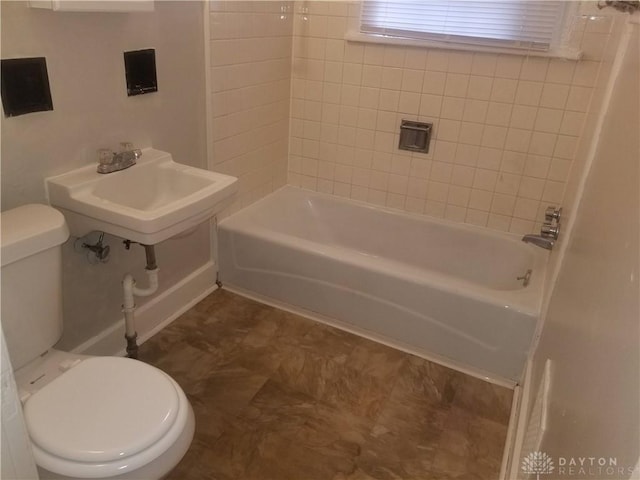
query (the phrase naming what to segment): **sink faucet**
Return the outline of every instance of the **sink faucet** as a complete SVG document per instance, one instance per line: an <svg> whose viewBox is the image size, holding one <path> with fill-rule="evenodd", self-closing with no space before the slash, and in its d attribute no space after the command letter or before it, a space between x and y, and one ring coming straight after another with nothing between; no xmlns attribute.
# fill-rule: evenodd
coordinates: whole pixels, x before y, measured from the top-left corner
<svg viewBox="0 0 640 480"><path fill-rule="evenodd" d="M141 149L134 149L132 144L124 141L121 145L121 152L115 153L109 149L100 149L98 152L99 164L97 168L97 173L106 174L125 169L136 164L137 159L141 157L142 153Z"/></svg>
<svg viewBox="0 0 640 480"><path fill-rule="evenodd" d="M560 228L560 220L562 209L549 206L545 212L545 222L541 228L540 235L532 234L527 234L522 237L522 241L526 243L531 243L537 246L551 251L557 239L558 239Z"/></svg>

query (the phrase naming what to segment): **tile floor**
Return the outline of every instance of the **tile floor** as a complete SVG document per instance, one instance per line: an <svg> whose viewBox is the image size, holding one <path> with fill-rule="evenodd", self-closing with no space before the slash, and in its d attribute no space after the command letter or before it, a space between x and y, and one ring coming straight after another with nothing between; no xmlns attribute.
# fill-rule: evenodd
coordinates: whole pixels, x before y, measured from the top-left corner
<svg viewBox="0 0 640 480"><path fill-rule="evenodd" d="M196 432L191 448L169 478L176 479L336 480L403 479L497 479L511 405L512 390L499 387L354 335L219 289L140 347L140 358L163 369L181 384L192 403L196 417Z"/></svg>

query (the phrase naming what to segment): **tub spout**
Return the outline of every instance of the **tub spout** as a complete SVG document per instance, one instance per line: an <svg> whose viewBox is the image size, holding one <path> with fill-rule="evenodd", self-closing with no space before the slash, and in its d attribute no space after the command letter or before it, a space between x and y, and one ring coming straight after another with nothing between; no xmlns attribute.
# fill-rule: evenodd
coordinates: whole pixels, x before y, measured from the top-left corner
<svg viewBox="0 0 640 480"><path fill-rule="evenodd" d="M539 235L531 234L527 234L522 237L522 241L526 243L531 243L537 246L551 251L555 243L555 239L546 237Z"/></svg>

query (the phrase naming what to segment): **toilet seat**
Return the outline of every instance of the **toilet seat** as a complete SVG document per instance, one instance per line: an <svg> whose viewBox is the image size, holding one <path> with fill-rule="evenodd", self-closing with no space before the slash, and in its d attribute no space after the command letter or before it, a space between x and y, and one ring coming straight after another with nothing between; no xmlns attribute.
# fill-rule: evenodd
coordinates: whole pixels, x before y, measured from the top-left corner
<svg viewBox="0 0 640 480"><path fill-rule="evenodd" d="M32 441L36 463L47 470L70 477L99 478L120 475L150 463L169 449L184 430L188 418L189 404L181 388L165 373L143 362L117 357L92 357L81 362L29 397L24 406L25 421Z"/></svg>

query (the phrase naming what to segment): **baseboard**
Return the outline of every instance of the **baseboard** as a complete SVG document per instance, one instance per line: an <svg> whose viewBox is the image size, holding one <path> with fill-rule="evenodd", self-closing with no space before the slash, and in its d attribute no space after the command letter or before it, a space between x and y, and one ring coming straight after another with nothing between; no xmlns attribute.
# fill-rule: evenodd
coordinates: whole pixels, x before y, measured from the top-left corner
<svg viewBox="0 0 640 480"><path fill-rule="evenodd" d="M138 343L141 344L174 320L205 297L217 289L215 282L216 270L213 262L208 262L136 310L136 328L138 335ZM124 317L116 323L77 347L71 352L89 355L112 355L121 356L125 354L124 325Z"/></svg>

